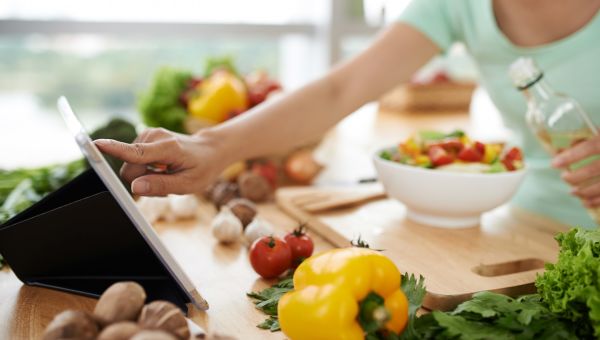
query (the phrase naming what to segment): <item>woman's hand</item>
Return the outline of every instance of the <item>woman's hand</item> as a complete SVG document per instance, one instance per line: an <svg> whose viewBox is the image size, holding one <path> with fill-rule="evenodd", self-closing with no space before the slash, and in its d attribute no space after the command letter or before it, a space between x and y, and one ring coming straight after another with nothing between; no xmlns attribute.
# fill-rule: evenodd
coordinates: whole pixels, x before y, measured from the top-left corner
<svg viewBox="0 0 600 340"><path fill-rule="evenodd" d="M552 164L554 167L563 169L562 178L573 187L572 194L582 199L585 206L589 208L600 207L600 160L594 161L578 169L568 170L571 165L590 157L600 155L600 136L596 136L562 152L554 158Z"/></svg>
<svg viewBox="0 0 600 340"><path fill-rule="evenodd" d="M100 139L95 141L96 146L105 153L125 161L121 171L121 176L127 181L131 183L131 191L136 194L147 196L163 196L169 194L182 194L199 192L219 175L221 171L228 163L228 159L222 149L222 145L214 138L209 130L190 136L176 133L160 128L152 128L141 133L132 144L122 143L114 140ZM166 165L168 171L164 173L158 173L148 170L148 166L157 164Z"/></svg>

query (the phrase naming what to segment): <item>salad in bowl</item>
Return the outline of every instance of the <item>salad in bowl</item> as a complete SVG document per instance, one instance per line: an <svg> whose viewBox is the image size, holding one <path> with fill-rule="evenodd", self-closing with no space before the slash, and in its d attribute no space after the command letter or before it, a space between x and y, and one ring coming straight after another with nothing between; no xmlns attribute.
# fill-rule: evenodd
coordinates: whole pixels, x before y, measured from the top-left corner
<svg viewBox="0 0 600 340"><path fill-rule="evenodd" d="M380 180L389 196L401 202L406 206L408 218L421 224L446 228L460 228L478 226L483 213L493 209L509 201L516 192L525 175L525 165L521 150L516 147L510 147L500 143L484 143L472 140L462 131L447 133L432 131L420 131L396 146L377 151L372 157Z"/></svg>
<svg viewBox="0 0 600 340"><path fill-rule="evenodd" d="M521 150L516 147L507 147L500 143L485 143L471 140L463 131L457 130L450 133L446 133L435 131L419 131L397 146L396 150L383 150L380 154L381 158L407 165L417 166L424 168L460 172L483 173L498 173L519 170L523 168L523 159Z"/></svg>

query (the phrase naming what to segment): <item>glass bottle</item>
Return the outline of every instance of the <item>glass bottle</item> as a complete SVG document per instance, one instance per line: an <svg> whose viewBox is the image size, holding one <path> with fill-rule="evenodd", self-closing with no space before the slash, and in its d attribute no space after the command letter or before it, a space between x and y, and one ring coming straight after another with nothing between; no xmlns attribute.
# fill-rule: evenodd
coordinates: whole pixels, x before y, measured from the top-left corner
<svg viewBox="0 0 600 340"><path fill-rule="evenodd" d="M545 81L543 73L533 59L522 57L513 62L508 71L514 85L525 96L527 103L526 120L530 128L547 151L554 155L594 136L599 133L597 128L578 102L570 96L557 92ZM593 156L571 165L569 169L574 170L600 158L599 156ZM591 217L600 225L600 208L587 210ZM583 186L599 181L595 178Z"/></svg>

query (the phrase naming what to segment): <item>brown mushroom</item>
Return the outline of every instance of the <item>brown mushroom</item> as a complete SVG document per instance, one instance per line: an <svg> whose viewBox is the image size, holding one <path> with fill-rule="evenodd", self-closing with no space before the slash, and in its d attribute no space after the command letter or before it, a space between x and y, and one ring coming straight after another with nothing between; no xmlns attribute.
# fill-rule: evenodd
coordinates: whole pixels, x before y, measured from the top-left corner
<svg viewBox="0 0 600 340"><path fill-rule="evenodd" d="M97 340L127 340L134 336L137 333L141 331L141 327L137 323L130 321L125 321L108 325L99 335Z"/></svg>
<svg viewBox="0 0 600 340"><path fill-rule="evenodd" d="M171 334L167 332L160 330L143 330L141 331L129 339L134 340L177 340L177 338Z"/></svg>
<svg viewBox="0 0 600 340"><path fill-rule="evenodd" d="M184 315L178 307L171 303L166 301L154 301L143 308L138 321L142 328L163 330L172 334L183 340L189 339L190 333L187 322Z"/></svg>
<svg viewBox="0 0 600 340"><path fill-rule="evenodd" d="M244 228L249 224L250 224L255 217L257 213L256 207L254 203L247 199L241 198L237 198L239 199L234 199L230 201L227 205L231 210L236 217L240 220Z"/></svg>
<svg viewBox="0 0 600 340"><path fill-rule="evenodd" d="M91 339L95 339L99 331L98 325L90 315L81 311L67 310L55 316L51 323L46 328L43 334L42 340L69 339L80 339L84 340Z"/></svg>
<svg viewBox="0 0 600 340"><path fill-rule="evenodd" d="M94 310L94 315L102 326L122 321L135 321L137 318L144 304L146 298L146 294L143 288L138 284L134 282L118 282L109 287L101 296Z"/></svg>
<svg viewBox="0 0 600 340"><path fill-rule="evenodd" d="M211 200L218 210L221 206L225 205L230 201L234 199L239 197L239 189L238 184L226 181L222 181L215 184L212 193Z"/></svg>
<svg viewBox="0 0 600 340"><path fill-rule="evenodd" d="M243 172L238 178L239 191L242 197L250 200L254 202L263 202L269 199L272 192L272 188L267 179L260 175L250 172Z"/></svg>

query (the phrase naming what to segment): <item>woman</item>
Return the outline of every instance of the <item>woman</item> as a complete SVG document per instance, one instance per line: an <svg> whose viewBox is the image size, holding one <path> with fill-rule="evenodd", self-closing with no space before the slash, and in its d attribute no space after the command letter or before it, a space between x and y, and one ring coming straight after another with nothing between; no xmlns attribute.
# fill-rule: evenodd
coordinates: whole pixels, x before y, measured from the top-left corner
<svg viewBox="0 0 600 340"><path fill-rule="evenodd" d="M600 183L586 187L580 185L589 178L600 175L600 161L573 172L551 169L551 159L528 130L524 118L526 107L524 99L513 87L507 74L508 65L520 56L532 56L544 71L547 80L558 89L568 93L579 101L596 122L600 120L600 0L547 1L542 0L413 0L397 22L384 31L366 51L336 67L323 77L284 97L256 108L250 113L192 136L185 136L159 129L151 129L141 134L132 145L98 139L97 144L102 151L125 160L121 175L132 184L133 193L144 195L164 195L170 193L186 193L198 191L214 179L223 168L234 161L255 157L286 149L320 135L344 117L368 101L375 100L392 87L409 80L414 73L432 57L446 51L454 41L463 41L476 63L481 82L502 114L505 123L524 150L530 174L514 200L515 205L552 217L570 225L595 226L594 222L587 216L584 207L600 207ZM578 160L600 152L600 138L594 138L565 151L552 160L553 167L564 169ZM147 173L145 163L165 163L175 172L167 175Z"/></svg>

